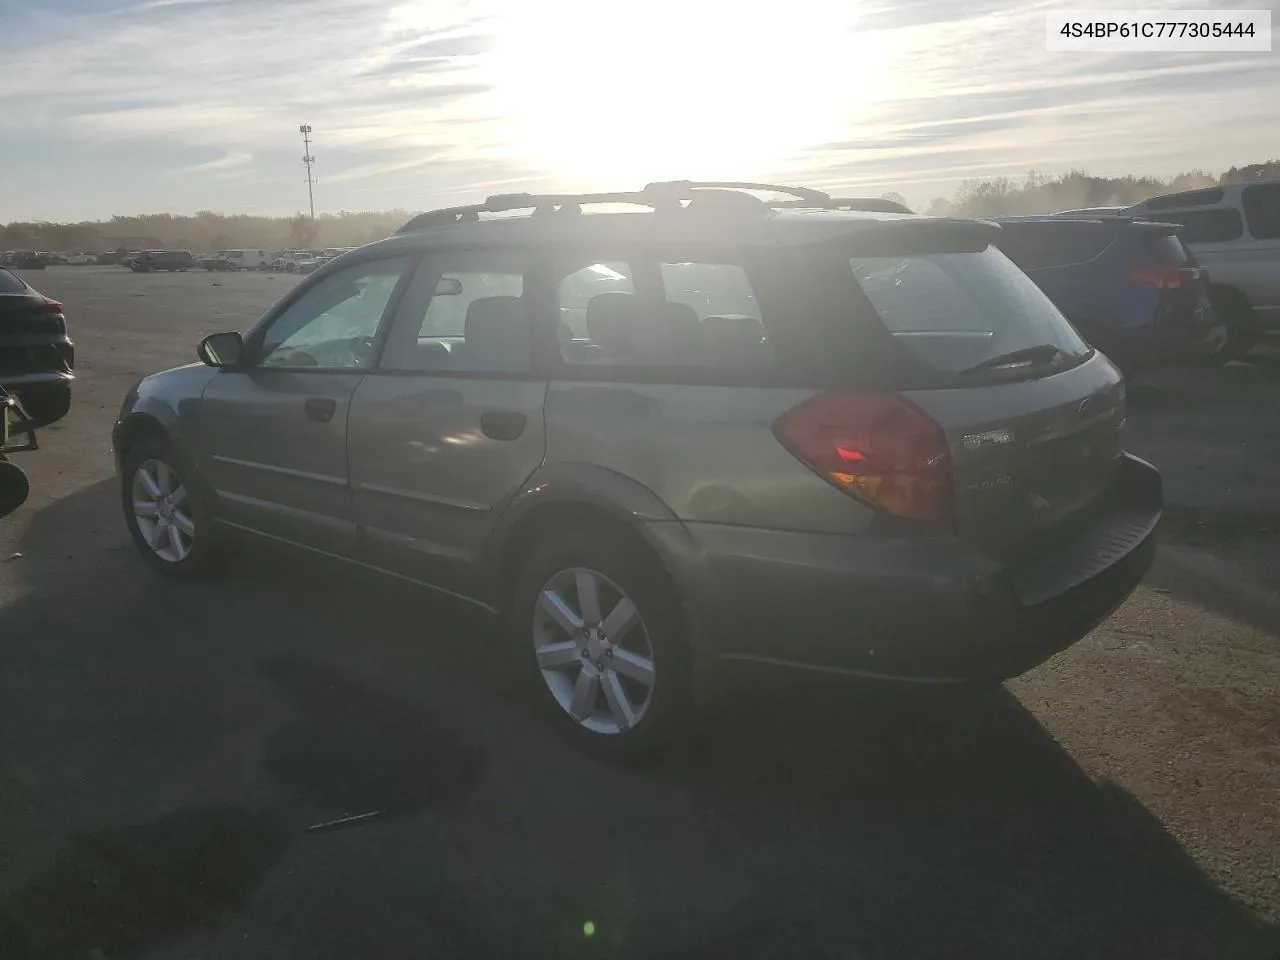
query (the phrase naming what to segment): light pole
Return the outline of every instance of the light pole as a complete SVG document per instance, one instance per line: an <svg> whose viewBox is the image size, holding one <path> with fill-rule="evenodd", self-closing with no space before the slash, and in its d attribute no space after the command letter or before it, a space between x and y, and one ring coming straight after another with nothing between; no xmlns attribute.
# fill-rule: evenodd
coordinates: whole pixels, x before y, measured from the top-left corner
<svg viewBox="0 0 1280 960"><path fill-rule="evenodd" d="M311 152L311 143L310 136L313 128L308 124L299 125L299 132L303 135L304 147L304 155L302 159L306 167L309 201L310 217L314 222L315 214L313 188L312 165L315 159Z"/></svg>

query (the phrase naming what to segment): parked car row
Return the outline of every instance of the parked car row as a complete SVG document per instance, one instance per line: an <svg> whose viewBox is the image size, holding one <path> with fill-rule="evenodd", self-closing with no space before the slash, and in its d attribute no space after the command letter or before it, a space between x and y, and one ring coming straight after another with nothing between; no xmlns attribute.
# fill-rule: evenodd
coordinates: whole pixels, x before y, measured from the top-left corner
<svg viewBox="0 0 1280 960"><path fill-rule="evenodd" d="M1213 357L1219 361L1246 354L1265 332L1280 330L1280 180L1196 190L1156 197L1126 208L1110 207L1067 211L1058 215L1065 218L1119 215L1180 224L1180 238L1204 273L1214 313L1226 328L1226 341Z"/></svg>
<svg viewBox="0 0 1280 960"><path fill-rule="evenodd" d="M1120 604L1151 564L1162 499L1159 473L1122 449L1126 389L1120 371L1004 253L1005 228L987 221L919 217L803 189L770 187L788 200L762 200L763 185L680 182L627 193L562 196L512 195L414 217L396 235L320 266L247 331L211 334L197 348L202 363L148 376L128 392L113 432L125 522L142 557L170 578L200 577L228 560L232 543L263 537L424 585L488 612L510 640L476 655L515 663L545 716L586 750L625 755L688 733L693 691L734 671L804 671L938 685L1014 677L1076 641ZM1100 222L1079 231L1127 276L1149 268L1179 270L1167 230ZM1112 297L1155 311L1182 310L1161 284L1139 279Z"/></svg>

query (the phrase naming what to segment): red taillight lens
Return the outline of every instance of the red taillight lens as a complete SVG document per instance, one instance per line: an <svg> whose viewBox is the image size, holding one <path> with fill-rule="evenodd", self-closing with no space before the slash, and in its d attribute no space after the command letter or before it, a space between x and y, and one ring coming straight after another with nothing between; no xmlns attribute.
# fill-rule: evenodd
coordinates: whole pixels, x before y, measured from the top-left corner
<svg viewBox="0 0 1280 960"><path fill-rule="evenodd" d="M798 458L825 479L861 501L893 515L912 519L933 520L950 516L952 500L949 446L943 430L921 409L898 395L860 395L828 393L816 396L783 415L774 426L775 435Z"/></svg>
<svg viewBox="0 0 1280 960"><path fill-rule="evenodd" d="M1200 271L1193 267L1177 267L1147 266L1134 269L1129 275L1129 279L1135 282L1150 284L1160 289L1175 289L1200 279Z"/></svg>
<svg viewBox="0 0 1280 960"><path fill-rule="evenodd" d="M64 309L64 305L60 302L46 298L45 307L48 311L61 313Z"/></svg>

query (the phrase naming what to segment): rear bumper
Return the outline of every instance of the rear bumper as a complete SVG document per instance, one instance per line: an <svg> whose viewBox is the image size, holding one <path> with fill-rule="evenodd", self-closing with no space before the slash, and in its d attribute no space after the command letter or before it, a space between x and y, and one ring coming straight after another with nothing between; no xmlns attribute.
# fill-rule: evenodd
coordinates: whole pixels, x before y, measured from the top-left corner
<svg viewBox="0 0 1280 960"><path fill-rule="evenodd" d="M1143 461L1126 456L1115 502L1049 552L1005 563L955 539L873 539L771 531L711 524L691 524L684 528L697 546L678 555L672 564L696 617L708 662L741 661L818 670L892 680L939 683L1008 678L1027 671L1078 640L1113 611L1144 576L1153 559L1161 502L1160 474Z"/></svg>
<svg viewBox="0 0 1280 960"><path fill-rule="evenodd" d="M1225 343L1227 333L1225 324L1211 312L1203 321L1187 319L1183 322L1168 321L1148 324L1113 332L1112 337L1119 348L1128 368L1137 370L1201 361L1215 354Z"/></svg>

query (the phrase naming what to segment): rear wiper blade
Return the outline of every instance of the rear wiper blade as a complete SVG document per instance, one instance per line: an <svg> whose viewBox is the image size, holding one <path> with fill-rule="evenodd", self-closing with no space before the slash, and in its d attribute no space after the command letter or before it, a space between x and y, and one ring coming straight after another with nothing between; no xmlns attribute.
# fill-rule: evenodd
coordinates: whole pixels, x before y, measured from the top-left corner
<svg viewBox="0 0 1280 960"><path fill-rule="evenodd" d="M1015 350L990 358L959 372L960 376L985 370L1009 366L1032 365L1048 363L1062 355L1062 351L1058 346L1046 343Z"/></svg>

